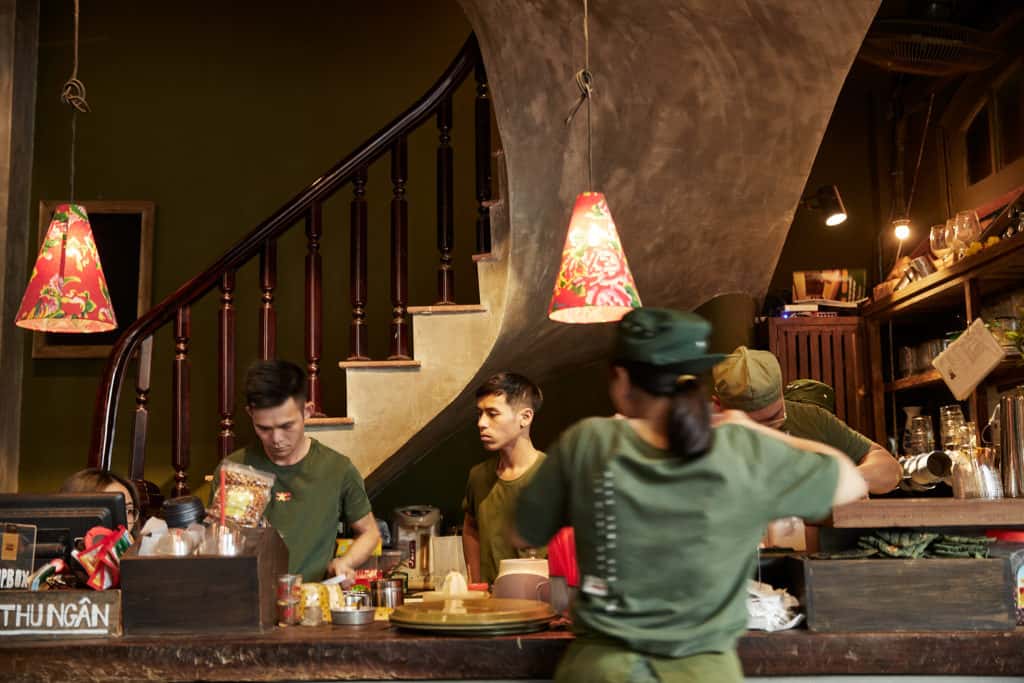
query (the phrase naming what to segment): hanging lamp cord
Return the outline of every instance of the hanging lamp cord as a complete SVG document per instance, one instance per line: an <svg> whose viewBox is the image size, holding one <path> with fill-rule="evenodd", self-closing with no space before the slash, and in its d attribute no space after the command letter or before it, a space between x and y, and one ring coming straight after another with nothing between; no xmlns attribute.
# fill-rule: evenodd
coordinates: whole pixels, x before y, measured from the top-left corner
<svg viewBox="0 0 1024 683"><path fill-rule="evenodd" d="M583 29L585 53L585 67L575 73L575 81L580 91L579 99L565 120L565 124L569 125L574 119L580 108L585 102L587 117L587 152L588 174L588 190L593 191L592 127L592 111L591 107L592 91L592 75L589 69L589 53L588 0L583 0Z"/></svg>
<svg viewBox="0 0 1024 683"><path fill-rule="evenodd" d="M89 112L90 108L86 100L86 89L84 85L78 78L79 42L79 17L80 13L79 0L74 0L73 69L70 77L63 85L61 93L61 101L72 108L71 125L70 168L70 189L69 200L73 202L75 194L75 157L77 130L77 116L79 112Z"/></svg>
<svg viewBox="0 0 1024 683"><path fill-rule="evenodd" d="M904 213L904 217L909 218L921 164L923 157L923 153L926 143L935 96L934 91L930 96L929 103L924 124L922 131L922 138L920 144L911 186Z"/></svg>

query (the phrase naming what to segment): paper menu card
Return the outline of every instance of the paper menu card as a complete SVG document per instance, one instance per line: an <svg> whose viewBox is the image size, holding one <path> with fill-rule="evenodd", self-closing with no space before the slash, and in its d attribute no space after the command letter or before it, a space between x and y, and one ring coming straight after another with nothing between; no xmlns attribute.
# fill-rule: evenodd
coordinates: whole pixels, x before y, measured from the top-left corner
<svg viewBox="0 0 1024 683"><path fill-rule="evenodd" d="M978 318L955 340L941 353L933 359L932 364L941 374L944 381L956 399L961 400L966 399L975 388L1004 359L1006 351L986 328L983 320Z"/></svg>

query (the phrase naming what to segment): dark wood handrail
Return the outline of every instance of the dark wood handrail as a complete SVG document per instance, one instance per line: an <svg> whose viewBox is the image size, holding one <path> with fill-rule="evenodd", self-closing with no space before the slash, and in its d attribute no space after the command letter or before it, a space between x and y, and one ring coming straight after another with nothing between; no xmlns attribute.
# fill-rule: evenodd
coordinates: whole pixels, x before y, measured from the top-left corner
<svg viewBox="0 0 1024 683"><path fill-rule="evenodd" d="M315 203L324 201L352 178L358 171L390 151L395 143L436 113L439 106L454 92L481 61L477 39L471 35L442 75L420 99L284 205L226 252L211 266L179 288L127 328L117 340L108 359L97 394L89 459L90 466L109 469L111 464L117 407L127 366L140 343L160 328L174 320L179 310L192 304L219 285L224 274L237 269L260 253L267 240L274 239L303 218Z"/></svg>

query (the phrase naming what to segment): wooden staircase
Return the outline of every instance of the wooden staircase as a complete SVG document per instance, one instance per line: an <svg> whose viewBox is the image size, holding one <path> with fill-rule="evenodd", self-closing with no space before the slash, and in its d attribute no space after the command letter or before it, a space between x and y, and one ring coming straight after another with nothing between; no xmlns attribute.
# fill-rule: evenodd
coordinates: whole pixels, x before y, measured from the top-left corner
<svg viewBox="0 0 1024 683"><path fill-rule="evenodd" d="M171 328L174 337L171 459L175 478L168 495L187 495L191 453L191 308L207 294L219 294L217 337L219 429L216 446L221 458L242 444L236 444L236 367L235 342L235 310L242 298L234 275L246 263L259 260L259 354L264 359L277 357L276 295L278 275L277 239L287 231L303 223L307 240L305 263L305 365L309 376L308 393L315 415L306 423L311 435L348 455L366 477L466 389L494 345L503 312L508 268L492 248L492 209L502 213L503 202L492 198L492 166L496 156L500 172L503 158L492 151L490 96L476 39L472 35L443 75L419 101L305 189L224 254L212 266L189 281L129 327L117 341L108 360L97 398L89 466L111 468L118 404L131 360L139 358L131 450L130 477L144 485L153 335L162 328ZM326 416L322 408L323 259L319 248L324 230L322 205L345 186L351 186L349 289L352 310L347 358L339 363L346 373L348 416ZM434 118L439 136L436 152L437 222L437 301L430 306L408 305L408 208L405 194L408 177L408 136ZM481 304L457 304L454 298L452 95L472 75L475 81L474 122L476 182L476 264ZM369 359L366 305L369 278L382 274L367 267L368 234L366 189L369 166L380 159L391 163L389 286L391 292L390 351L386 360ZM212 470L215 463L203 463L203 470Z"/></svg>

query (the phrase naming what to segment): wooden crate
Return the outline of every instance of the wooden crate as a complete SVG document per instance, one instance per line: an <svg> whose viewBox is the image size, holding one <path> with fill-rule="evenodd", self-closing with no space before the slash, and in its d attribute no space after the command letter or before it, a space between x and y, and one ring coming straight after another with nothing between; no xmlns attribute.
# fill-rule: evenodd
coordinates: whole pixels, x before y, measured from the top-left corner
<svg viewBox="0 0 1024 683"><path fill-rule="evenodd" d="M808 628L814 631L842 632L929 631L1011 631L1017 628L1013 592L1015 584L1008 559L868 559L847 560L803 560L802 586L797 580L794 587L805 610Z"/></svg>
<svg viewBox="0 0 1024 683"><path fill-rule="evenodd" d="M122 593L117 590L98 591L88 590L49 590L43 591L5 590L0 592L0 643L10 639L27 638L35 639L100 638L116 637L122 634Z"/></svg>
<svg viewBox="0 0 1024 683"><path fill-rule="evenodd" d="M247 548L255 548L234 558L204 555L187 557L139 557L137 545L129 549L121 561L121 587L123 595L124 631L129 635L159 633L184 633L261 631L276 624L276 577L288 571L288 552L279 534L274 529L247 529Z"/></svg>

